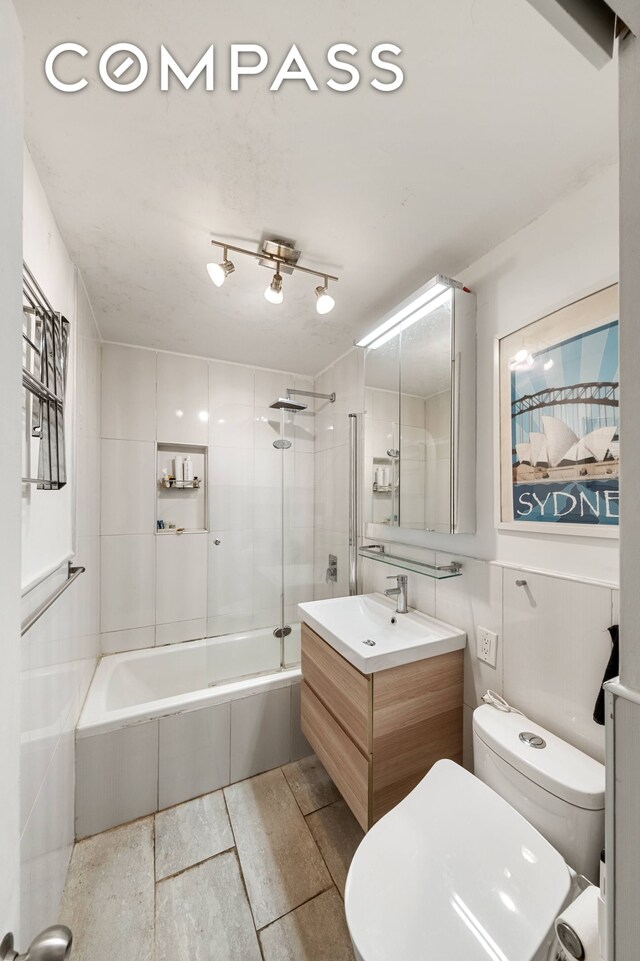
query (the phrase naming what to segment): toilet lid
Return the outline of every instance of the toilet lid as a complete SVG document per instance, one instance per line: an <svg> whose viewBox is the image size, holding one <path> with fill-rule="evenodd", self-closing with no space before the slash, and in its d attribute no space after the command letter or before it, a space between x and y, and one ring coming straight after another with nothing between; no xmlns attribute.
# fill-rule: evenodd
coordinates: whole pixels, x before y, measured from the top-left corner
<svg viewBox="0 0 640 961"><path fill-rule="evenodd" d="M345 891L345 910L352 941L364 961L531 961L563 907L570 890L570 872L562 857L534 828L489 787L450 760L439 761L410 795L372 828L359 847L351 865Z"/></svg>

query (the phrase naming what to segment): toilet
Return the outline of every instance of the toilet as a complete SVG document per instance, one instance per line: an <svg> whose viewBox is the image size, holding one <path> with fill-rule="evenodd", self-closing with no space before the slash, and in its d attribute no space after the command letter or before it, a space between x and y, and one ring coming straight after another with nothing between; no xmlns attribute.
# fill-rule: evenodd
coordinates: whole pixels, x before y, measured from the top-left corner
<svg viewBox="0 0 640 961"><path fill-rule="evenodd" d="M345 889L345 914L357 961L552 961L556 957L555 918L581 891L576 875L586 869L593 880L604 836L604 767L518 713L506 713L487 704L474 713L475 776L448 759L437 762L414 790L368 832L353 858Z"/></svg>
<svg viewBox="0 0 640 961"><path fill-rule="evenodd" d="M534 722L516 712L504 712L490 705L483 705L474 711L473 722L474 773L524 816L556 849L579 875L584 875L593 883L598 883L600 856L604 843L605 771L603 765Z"/></svg>

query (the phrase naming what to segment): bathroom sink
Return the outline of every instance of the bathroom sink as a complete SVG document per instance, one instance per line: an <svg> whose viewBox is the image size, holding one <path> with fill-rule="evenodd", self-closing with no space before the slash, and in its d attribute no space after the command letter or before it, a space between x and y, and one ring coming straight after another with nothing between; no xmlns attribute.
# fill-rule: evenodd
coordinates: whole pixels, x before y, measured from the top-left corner
<svg viewBox="0 0 640 961"><path fill-rule="evenodd" d="M457 628L411 609L405 614L396 613L396 604L381 594L368 594L323 600L299 604L300 618L332 647L362 673L367 674L462 649L466 644L466 633Z"/></svg>

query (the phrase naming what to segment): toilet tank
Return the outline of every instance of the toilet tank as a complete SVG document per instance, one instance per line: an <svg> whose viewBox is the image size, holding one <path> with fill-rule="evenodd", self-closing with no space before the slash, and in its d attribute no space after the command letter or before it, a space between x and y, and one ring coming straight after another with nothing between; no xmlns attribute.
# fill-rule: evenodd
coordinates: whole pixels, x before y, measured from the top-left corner
<svg viewBox="0 0 640 961"><path fill-rule="evenodd" d="M504 712L490 705L483 705L474 711L473 722L474 773L513 806L561 853L568 865L594 883L598 883L600 853L604 845L604 816L605 770L603 765L527 718L514 712Z"/></svg>

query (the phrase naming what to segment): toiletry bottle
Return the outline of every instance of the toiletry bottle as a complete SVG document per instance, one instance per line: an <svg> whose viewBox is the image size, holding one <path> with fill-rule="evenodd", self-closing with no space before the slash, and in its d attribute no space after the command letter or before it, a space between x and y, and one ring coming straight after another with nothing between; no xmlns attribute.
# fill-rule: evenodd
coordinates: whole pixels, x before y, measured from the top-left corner
<svg viewBox="0 0 640 961"><path fill-rule="evenodd" d="M181 455L176 455L174 458L174 475L176 483L180 483L184 480L183 467L183 459Z"/></svg>
<svg viewBox="0 0 640 961"><path fill-rule="evenodd" d="M191 456L187 455L183 462L184 482L193 482L193 462Z"/></svg>

